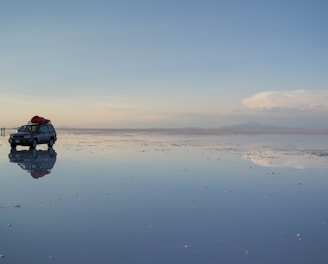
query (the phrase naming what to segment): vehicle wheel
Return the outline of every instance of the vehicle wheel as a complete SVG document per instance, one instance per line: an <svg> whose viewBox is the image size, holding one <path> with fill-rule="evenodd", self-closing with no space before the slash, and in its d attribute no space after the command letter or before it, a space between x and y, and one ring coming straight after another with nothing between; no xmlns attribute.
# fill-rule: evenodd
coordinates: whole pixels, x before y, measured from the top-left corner
<svg viewBox="0 0 328 264"><path fill-rule="evenodd" d="M32 155L33 159L36 159L38 157L38 153L36 149L34 148L33 147L30 151L31 153L31 157Z"/></svg>
<svg viewBox="0 0 328 264"><path fill-rule="evenodd" d="M34 138L32 141L31 146L31 148L36 148L37 144L37 139Z"/></svg>
<svg viewBox="0 0 328 264"><path fill-rule="evenodd" d="M11 148L15 149L16 148L16 144L11 143Z"/></svg>
<svg viewBox="0 0 328 264"><path fill-rule="evenodd" d="M50 157L53 158L55 153L53 149L54 148L48 148L48 152Z"/></svg>
<svg viewBox="0 0 328 264"><path fill-rule="evenodd" d="M52 148L54 144L54 139L52 138L50 138L48 143L48 147Z"/></svg>

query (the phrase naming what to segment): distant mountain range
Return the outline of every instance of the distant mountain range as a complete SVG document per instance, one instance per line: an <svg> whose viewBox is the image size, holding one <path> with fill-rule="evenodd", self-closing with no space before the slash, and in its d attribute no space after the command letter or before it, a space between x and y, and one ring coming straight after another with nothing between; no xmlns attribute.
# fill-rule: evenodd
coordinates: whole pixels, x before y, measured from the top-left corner
<svg viewBox="0 0 328 264"><path fill-rule="evenodd" d="M310 129L290 127L284 127L269 125L264 124L252 121L249 121L244 123L228 126L221 127L216 130L222 132L220 133L242 134L328 134L328 129Z"/></svg>
<svg viewBox="0 0 328 264"><path fill-rule="evenodd" d="M257 130L276 129L280 130L285 129L290 129L290 128L275 126L263 124L253 121L249 121L244 123L233 125L228 126L220 127L220 129L236 130L246 130L244 129L251 130Z"/></svg>

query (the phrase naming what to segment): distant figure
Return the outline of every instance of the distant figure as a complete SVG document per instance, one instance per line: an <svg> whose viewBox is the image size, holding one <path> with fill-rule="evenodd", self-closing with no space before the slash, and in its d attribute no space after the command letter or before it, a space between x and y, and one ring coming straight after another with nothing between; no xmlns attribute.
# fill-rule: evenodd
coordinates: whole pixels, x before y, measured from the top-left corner
<svg viewBox="0 0 328 264"><path fill-rule="evenodd" d="M1 128L1 136L5 136L5 128Z"/></svg>

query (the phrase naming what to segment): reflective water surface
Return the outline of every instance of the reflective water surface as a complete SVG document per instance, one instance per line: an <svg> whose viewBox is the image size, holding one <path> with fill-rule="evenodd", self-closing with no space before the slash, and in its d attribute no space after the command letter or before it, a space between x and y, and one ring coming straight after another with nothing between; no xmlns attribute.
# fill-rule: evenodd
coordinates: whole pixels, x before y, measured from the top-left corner
<svg viewBox="0 0 328 264"><path fill-rule="evenodd" d="M153 132L90 130L58 130L58 140L52 150L42 145L33 151L23 146L11 151L8 141L9 132L0 138L1 183L0 188L0 262L7 263L320 263L327 263L328 252L328 135L209 136Z"/></svg>

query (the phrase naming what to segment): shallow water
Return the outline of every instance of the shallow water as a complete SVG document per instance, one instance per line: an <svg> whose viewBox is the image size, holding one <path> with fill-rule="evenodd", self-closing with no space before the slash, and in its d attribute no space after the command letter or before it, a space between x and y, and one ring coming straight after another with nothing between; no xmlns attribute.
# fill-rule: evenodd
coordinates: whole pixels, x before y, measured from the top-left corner
<svg viewBox="0 0 328 264"><path fill-rule="evenodd" d="M209 263L326 263L328 256L327 246L328 242L328 135L301 135L229 136L173 134L151 132L91 130L58 130L58 141L51 151L45 146L38 146L37 151L30 151L25 147L17 147L17 151L11 151L8 142L8 135L0 138L0 161L1 167L0 208L0 262L7 263Z"/></svg>

